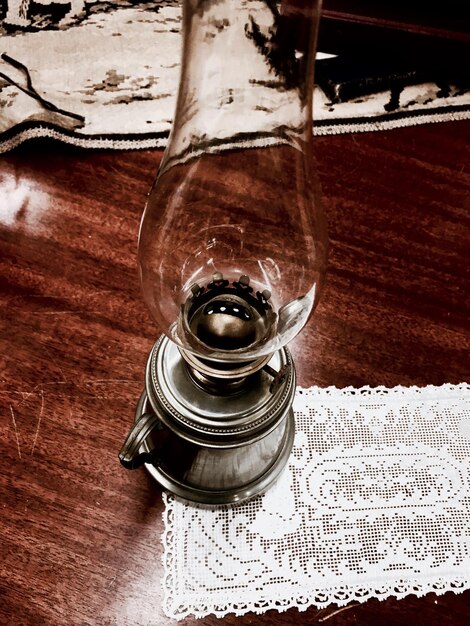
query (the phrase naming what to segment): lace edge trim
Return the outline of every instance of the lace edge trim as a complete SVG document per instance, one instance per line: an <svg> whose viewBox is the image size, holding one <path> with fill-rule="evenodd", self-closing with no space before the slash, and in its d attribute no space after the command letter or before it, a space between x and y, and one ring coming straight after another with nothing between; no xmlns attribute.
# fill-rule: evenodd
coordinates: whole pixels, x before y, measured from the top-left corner
<svg viewBox="0 0 470 626"><path fill-rule="evenodd" d="M465 382L455 384L449 383L445 383L441 385L426 385L420 386L416 385L404 386L399 385L391 387L380 385L375 387L366 385L361 387L348 386L342 388L338 388L334 386L322 387L313 386L307 388L300 386L297 387L297 393L306 395L325 396L329 397L333 396L348 396L352 395L356 397L376 394L390 396L390 395L411 396L427 396L465 394L470 391L470 384Z"/></svg>
<svg viewBox="0 0 470 626"><path fill-rule="evenodd" d="M371 599L383 601L391 597L400 600L410 595L421 597L433 592L437 595L442 595L448 592L461 593L470 588L470 578L464 577L456 577L451 581L440 578L423 582L417 580L401 581L394 581L378 589L366 589L360 585L323 589L314 591L314 595L300 595L286 599L270 600L248 603L229 603L222 605L182 605L174 606L174 600L168 592L168 588L164 587L165 597L163 608L165 615L178 621L192 615L198 619L212 614L219 618L223 617L230 613L240 616L250 612L260 614L270 610L276 610L280 613L295 607L302 612L313 606L319 609L323 609L333 604L339 607L343 607L352 602L363 603Z"/></svg>
<svg viewBox="0 0 470 626"><path fill-rule="evenodd" d="M43 127L40 124L36 127L20 131L12 137L0 142L0 154L12 150L27 141L36 138L52 138L77 147L92 149L106 149L121 150L165 148L167 140L159 138L145 139L122 139L87 137L71 136L61 131ZM333 123L323 126L314 126L314 136L335 135L362 132L369 132L390 130L429 123L434 123L465 120L470 119L470 110L466 111L451 111L444 113L428 113L399 119L375 121L371 119L356 123Z"/></svg>

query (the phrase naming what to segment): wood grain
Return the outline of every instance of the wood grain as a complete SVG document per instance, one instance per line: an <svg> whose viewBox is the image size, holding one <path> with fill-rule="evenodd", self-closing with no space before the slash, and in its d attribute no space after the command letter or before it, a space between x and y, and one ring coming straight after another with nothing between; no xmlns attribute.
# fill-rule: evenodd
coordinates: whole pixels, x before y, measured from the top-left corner
<svg viewBox="0 0 470 626"><path fill-rule="evenodd" d="M0 624L11 626L74 625L162 626L173 623L161 612L161 561L162 503L160 490L142 472L130 473L120 467L116 456L130 423L142 383L147 354L158 333L143 306L137 279L136 241L140 215L161 154L153 151L104 153L79 151L46 142L31 144L0 160L1 385L0 389L2 460L0 479L2 534L0 546ZM327 286L315 315L292 346L301 385L393 385L457 383L468 378L468 348L469 122L425 126L382 133L318 138L316 144L325 207L328 215L331 249ZM340 610L336 607L224 618L225 624L300 624L463 625L470 621L469 592L355 604ZM221 621L209 616L203 620L183 619L184 626L215 625Z"/></svg>

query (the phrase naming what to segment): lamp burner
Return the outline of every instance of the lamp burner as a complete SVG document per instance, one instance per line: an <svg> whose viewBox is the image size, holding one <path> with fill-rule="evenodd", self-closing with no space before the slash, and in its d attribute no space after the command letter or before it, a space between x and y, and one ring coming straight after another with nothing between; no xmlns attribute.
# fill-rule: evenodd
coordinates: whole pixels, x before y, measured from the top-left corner
<svg viewBox="0 0 470 626"><path fill-rule="evenodd" d="M243 275L231 284L219 271L212 275L212 280L205 288L196 283L191 286L191 293L182 308L182 321L186 334L209 347L224 351L242 351L246 348L265 341L272 336L277 318L269 302L271 295L268 289L254 293L248 276Z"/></svg>

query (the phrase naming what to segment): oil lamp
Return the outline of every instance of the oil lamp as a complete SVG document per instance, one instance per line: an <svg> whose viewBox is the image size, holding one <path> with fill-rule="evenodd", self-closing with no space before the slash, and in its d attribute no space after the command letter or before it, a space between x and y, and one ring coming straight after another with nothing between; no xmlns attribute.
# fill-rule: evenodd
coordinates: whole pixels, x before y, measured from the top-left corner
<svg viewBox="0 0 470 626"><path fill-rule="evenodd" d="M292 406L295 390L295 369L286 345L301 330L316 305L323 279L327 252L326 228L319 203L312 143L312 99L315 46L320 7L317 0L183 0L183 60L175 115L169 142L144 212L139 235L139 267L144 300L163 334L152 349L147 363L145 389L138 403L134 423L118 457L129 470L144 464L152 476L165 488L186 499L211 504L237 502L265 490L277 478L287 462L293 442L295 427Z"/></svg>

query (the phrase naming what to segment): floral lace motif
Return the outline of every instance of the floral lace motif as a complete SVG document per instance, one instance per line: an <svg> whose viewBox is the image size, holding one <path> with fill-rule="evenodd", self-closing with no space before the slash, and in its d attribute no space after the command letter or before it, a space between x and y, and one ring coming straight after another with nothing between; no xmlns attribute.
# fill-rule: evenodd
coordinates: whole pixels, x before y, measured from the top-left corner
<svg viewBox="0 0 470 626"><path fill-rule="evenodd" d="M172 617L239 614L277 609L319 607L390 596L423 595L428 592L462 591L470 586L470 418L468 384L429 387L299 389L295 400L296 440L287 470L267 493L239 505L210 508L186 504L172 496L165 495L164 566L165 613Z"/></svg>

